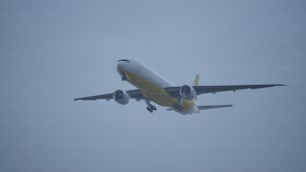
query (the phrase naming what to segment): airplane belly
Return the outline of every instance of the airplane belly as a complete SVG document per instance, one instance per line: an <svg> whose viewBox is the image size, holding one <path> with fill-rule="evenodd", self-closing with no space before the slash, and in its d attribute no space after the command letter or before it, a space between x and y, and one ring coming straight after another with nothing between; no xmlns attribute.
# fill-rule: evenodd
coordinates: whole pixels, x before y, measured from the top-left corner
<svg viewBox="0 0 306 172"><path fill-rule="evenodd" d="M126 72L127 80L132 84L137 87L141 90L145 97L152 101L161 106L165 106L170 107L177 111L178 112L183 113L188 112L193 108L195 104L194 100L184 100L182 104L182 109L178 110L179 109L176 109L174 105L178 103L178 102L177 98L172 97L168 95L165 89L160 86L153 83L148 80L145 79L140 75L135 74Z"/></svg>
<svg viewBox="0 0 306 172"><path fill-rule="evenodd" d="M149 94L145 92L144 91L145 96L152 101L162 106L166 106L171 107L174 102L175 104L175 99L171 98L172 97L162 95L154 94Z"/></svg>
<svg viewBox="0 0 306 172"><path fill-rule="evenodd" d="M153 83L148 80L145 79L141 76L136 74L130 73L126 73L129 82L140 89L145 96L146 97L150 100L162 106L167 106L171 107L174 102L175 104L176 100L176 99L169 96L168 95L166 91L161 87L160 86Z"/></svg>

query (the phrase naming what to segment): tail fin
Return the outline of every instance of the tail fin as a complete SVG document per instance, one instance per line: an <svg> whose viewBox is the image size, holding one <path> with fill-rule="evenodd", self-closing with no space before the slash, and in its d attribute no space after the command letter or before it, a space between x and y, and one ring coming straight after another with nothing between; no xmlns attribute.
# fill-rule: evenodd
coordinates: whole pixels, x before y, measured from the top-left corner
<svg viewBox="0 0 306 172"><path fill-rule="evenodd" d="M194 86L198 86L199 85L199 81L200 77L199 74L197 74L194 81Z"/></svg>

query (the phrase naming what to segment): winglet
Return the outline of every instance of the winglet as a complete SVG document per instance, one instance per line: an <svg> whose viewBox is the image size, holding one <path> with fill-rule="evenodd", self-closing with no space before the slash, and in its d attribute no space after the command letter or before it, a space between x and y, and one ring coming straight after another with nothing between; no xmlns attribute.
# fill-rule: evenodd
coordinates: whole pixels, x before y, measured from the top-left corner
<svg viewBox="0 0 306 172"><path fill-rule="evenodd" d="M199 81L200 77L199 74L197 74L194 81L194 86L198 86L199 85Z"/></svg>

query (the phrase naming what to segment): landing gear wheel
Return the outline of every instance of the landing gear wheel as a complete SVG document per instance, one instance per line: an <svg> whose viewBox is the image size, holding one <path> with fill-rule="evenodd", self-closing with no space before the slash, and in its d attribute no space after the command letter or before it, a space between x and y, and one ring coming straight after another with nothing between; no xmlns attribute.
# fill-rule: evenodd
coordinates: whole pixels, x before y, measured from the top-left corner
<svg viewBox="0 0 306 172"><path fill-rule="evenodd" d="M126 73L121 73L122 78L121 76L122 81L126 81L127 79L126 75L124 74Z"/></svg>
<svg viewBox="0 0 306 172"><path fill-rule="evenodd" d="M151 107L146 107L146 108L149 112L153 113L153 109L149 108Z"/></svg>
<svg viewBox="0 0 306 172"><path fill-rule="evenodd" d="M154 110L158 110L157 109L155 106L151 105L148 107L154 111Z"/></svg>
<svg viewBox="0 0 306 172"><path fill-rule="evenodd" d="M183 108L182 105L175 103L173 105L174 108L180 111L184 109Z"/></svg>
<svg viewBox="0 0 306 172"><path fill-rule="evenodd" d="M157 108L151 104L149 100L146 99L146 103L147 105L146 109L150 112L152 113L157 110Z"/></svg>

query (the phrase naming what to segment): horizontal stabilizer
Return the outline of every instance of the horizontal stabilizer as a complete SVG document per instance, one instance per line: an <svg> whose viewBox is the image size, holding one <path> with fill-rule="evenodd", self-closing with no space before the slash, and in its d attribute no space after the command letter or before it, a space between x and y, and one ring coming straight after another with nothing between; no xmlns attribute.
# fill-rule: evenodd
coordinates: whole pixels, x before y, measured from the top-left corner
<svg viewBox="0 0 306 172"><path fill-rule="evenodd" d="M199 106L197 107L201 110L211 109L218 108L231 107L234 105L201 105L203 106Z"/></svg>

